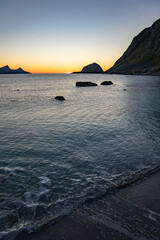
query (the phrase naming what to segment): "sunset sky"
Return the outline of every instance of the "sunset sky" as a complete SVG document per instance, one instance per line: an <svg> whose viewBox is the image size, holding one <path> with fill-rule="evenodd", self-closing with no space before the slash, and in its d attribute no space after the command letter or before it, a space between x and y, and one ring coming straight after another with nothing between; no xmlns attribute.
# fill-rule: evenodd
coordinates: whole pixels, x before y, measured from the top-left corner
<svg viewBox="0 0 160 240"><path fill-rule="evenodd" d="M14 69L21 67L25 70L34 73L64 73L76 71L80 71L83 66L96 61L105 70L112 66L117 59L121 56L131 42L134 36L146 27L151 26L154 21L160 18L160 0L114 0L110 1L106 0L83 0L79 1L75 0L6 0L1 2L0 7L0 27L1 31L0 44L0 67L7 65Z"/></svg>

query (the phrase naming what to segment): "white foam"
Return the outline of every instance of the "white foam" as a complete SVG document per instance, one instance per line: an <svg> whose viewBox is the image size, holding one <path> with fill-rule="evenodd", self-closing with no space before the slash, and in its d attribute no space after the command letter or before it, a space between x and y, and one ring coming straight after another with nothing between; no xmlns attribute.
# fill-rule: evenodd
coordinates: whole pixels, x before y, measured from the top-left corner
<svg viewBox="0 0 160 240"><path fill-rule="evenodd" d="M51 184L51 180L47 177L45 176L41 176L43 177L40 177L42 185L43 184L51 185L49 184Z"/></svg>

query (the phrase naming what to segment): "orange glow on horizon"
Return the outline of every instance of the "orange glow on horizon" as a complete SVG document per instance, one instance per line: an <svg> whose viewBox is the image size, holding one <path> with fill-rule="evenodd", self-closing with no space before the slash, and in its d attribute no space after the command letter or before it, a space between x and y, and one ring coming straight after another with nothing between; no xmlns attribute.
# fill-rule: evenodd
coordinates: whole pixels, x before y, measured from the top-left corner
<svg viewBox="0 0 160 240"><path fill-rule="evenodd" d="M62 67L64 68L58 67L60 68L56 67L55 68L53 67L48 68L43 67L35 68L36 69L32 68L28 68L27 71L25 68L24 70L32 73L33 74L68 74L74 72L80 72L84 66L85 66L92 63L91 61L90 63L76 67ZM99 64L103 70L104 71L105 71L113 66L114 62L113 64L104 65L104 66Z"/></svg>
<svg viewBox="0 0 160 240"><path fill-rule="evenodd" d="M24 70L34 74L38 73L39 74L65 73L80 72L83 67L94 62L100 65L104 72L111 67L117 59L122 55L123 49L118 52L115 48L114 51L108 47L104 48L100 47L97 49L93 46L86 45L79 47L75 44L66 48L65 45L62 47L57 49L52 46L54 48L41 48L40 42L34 47L28 44L24 48L24 44L20 43L17 48L14 48L14 44L18 44L15 41L5 52L5 49L1 52L0 67L7 65L12 69L16 69L20 67Z"/></svg>
<svg viewBox="0 0 160 240"><path fill-rule="evenodd" d="M54 66L42 66L44 65L38 66L28 66L24 64L22 65L18 65L18 67L16 63L16 65L9 64L5 64L1 66L0 67L2 67L6 65L10 65L8 66L12 69L16 69L20 67L25 71L27 71L33 74L68 74L74 72L80 72L84 66L85 66L92 63L93 61L91 62L87 62L89 63L82 64L75 66ZM103 65L98 63L104 71L105 71L111 67L112 67L114 63L107 64L103 64Z"/></svg>
<svg viewBox="0 0 160 240"><path fill-rule="evenodd" d="M74 72L80 72L84 66L85 66L92 63L93 61L92 62L88 62L83 64L78 64L73 66L73 64L61 66L53 66L49 65L47 66L42 64L38 66L38 64L36 65L30 66L27 64L21 64L15 63L17 64L12 64L4 63L0 65L0 67L2 67L6 65L10 65L8 66L12 69L17 69L21 67L24 71L27 71L33 74L68 74ZM112 67L114 63L106 64L101 64L97 62L102 68L104 72L105 71L111 67Z"/></svg>

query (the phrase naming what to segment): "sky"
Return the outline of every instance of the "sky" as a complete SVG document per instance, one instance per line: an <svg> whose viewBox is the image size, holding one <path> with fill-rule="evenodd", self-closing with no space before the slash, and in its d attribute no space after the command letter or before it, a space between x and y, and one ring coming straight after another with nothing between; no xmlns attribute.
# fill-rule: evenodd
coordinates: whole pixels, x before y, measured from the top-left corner
<svg viewBox="0 0 160 240"><path fill-rule="evenodd" d="M80 71L86 65L95 62L101 65L104 71L111 67L127 48L134 37L145 28L151 26L153 22L160 18L160 0L80 0L5 0L1 0L0 7L0 67L8 65L13 69L21 67L25 70L34 73L69 73L75 71Z"/></svg>

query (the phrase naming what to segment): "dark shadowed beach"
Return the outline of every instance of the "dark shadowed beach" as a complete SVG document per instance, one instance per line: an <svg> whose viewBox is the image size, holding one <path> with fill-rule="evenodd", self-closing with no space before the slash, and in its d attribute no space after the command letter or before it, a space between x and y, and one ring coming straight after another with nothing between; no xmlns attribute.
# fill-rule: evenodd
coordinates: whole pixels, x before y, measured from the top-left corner
<svg viewBox="0 0 160 240"><path fill-rule="evenodd" d="M79 240L84 239L88 240L101 239L113 239L118 240L141 239L156 240L160 239L160 172L159 172L137 183L124 188L116 192L111 193L99 199L86 203L56 224L40 231L29 235L24 232L17 236L16 240L52 240Z"/></svg>

